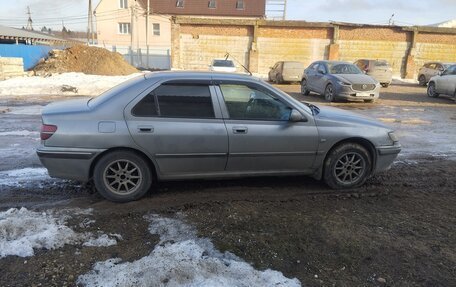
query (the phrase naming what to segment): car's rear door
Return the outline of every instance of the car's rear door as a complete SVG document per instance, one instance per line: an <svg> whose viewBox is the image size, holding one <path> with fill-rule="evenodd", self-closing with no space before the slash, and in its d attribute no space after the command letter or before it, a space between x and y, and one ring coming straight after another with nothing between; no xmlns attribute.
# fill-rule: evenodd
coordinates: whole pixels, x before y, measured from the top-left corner
<svg viewBox="0 0 456 287"><path fill-rule="evenodd" d="M308 117L307 121L297 122L290 122L289 118L292 107L271 91L258 84L239 81L222 81L217 88L229 137L229 152L226 172L266 173L297 172L307 172L311 170L315 159L318 142L318 132L312 118Z"/></svg>
<svg viewBox="0 0 456 287"><path fill-rule="evenodd" d="M200 80L178 80L160 84L146 95L130 103L125 110L125 118L134 141L151 155L158 165L160 175L165 178L182 177L224 171L227 160L228 144L227 131L220 110L214 90L210 85L210 81Z"/></svg>

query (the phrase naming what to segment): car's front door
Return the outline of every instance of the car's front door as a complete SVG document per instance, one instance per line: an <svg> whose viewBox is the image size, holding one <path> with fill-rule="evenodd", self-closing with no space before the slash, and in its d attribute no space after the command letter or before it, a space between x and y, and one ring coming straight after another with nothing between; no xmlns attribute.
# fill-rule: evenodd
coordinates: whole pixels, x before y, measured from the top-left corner
<svg viewBox="0 0 456 287"><path fill-rule="evenodd" d="M436 91L439 93L452 96L455 95L456 89L455 90L456 82L456 66L451 66L439 77L437 79Z"/></svg>
<svg viewBox="0 0 456 287"><path fill-rule="evenodd" d="M229 138L229 152L226 172L264 173L273 172L301 172L310 170L315 160L318 141L318 132L312 118L308 114L307 121L295 122L288 121L293 108L272 91L262 85L248 82L222 82L218 87L219 98L221 103Z"/></svg>
<svg viewBox="0 0 456 287"><path fill-rule="evenodd" d="M164 177L178 177L224 171L227 160L228 145L227 131L220 110L214 90L209 84L200 81L187 83L181 81L177 83L165 83L159 86L142 98L136 100L127 106L125 110L125 117L130 132L135 142L154 158L158 166L160 174Z"/></svg>

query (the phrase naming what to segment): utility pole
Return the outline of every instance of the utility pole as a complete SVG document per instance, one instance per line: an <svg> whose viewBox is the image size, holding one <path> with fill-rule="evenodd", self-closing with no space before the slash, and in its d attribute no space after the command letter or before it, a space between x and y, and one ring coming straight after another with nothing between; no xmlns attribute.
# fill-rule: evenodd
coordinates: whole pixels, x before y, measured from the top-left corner
<svg viewBox="0 0 456 287"><path fill-rule="evenodd" d="M30 8L31 7L27 6L28 21L27 23L26 30L33 30L33 21L32 21Z"/></svg>
<svg viewBox="0 0 456 287"><path fill-rule="evenodd" d="M130 32L131 37L130 42L130 53L131 63L133 66L133 47L134 39L133 35L134 27L134 22L135 12L134 7L135 6L131 5L131 15Z"/></svg>
<svg viewBox="0 0 456 287"><path fill-rule="evenodd" d="M150 0L147 0L146 25L146 46L147 64L147 68L149 68L149 23L150 5Z"/></svg>
<svg viewBox="0 0 456 287"><path fill-rule="evenodd" d="M93 21L92 4L92 0L89 0L88 9L88 18L87 35L87 44L89 45L92 38L92 44L94 44L93 26Z"/></svg>

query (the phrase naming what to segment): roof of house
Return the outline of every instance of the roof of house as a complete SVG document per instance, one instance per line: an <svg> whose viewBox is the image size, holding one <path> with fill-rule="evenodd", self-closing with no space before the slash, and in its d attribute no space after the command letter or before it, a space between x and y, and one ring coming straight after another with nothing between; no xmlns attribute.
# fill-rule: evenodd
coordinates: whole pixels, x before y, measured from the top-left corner
<svg viewBox="0 0 456 287"><path fill-rule="evenodd" d="M59 38L43 33L21 29L14 28L0 25L0 39L11 39L28 40L32 40L47 41L51 42L66 41L63 39Z"/></svg>

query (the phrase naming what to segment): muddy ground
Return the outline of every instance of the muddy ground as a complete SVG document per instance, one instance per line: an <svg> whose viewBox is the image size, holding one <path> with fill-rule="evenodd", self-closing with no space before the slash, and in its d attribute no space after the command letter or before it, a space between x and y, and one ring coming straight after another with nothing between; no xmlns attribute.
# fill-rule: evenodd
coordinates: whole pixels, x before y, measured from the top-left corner
<svg viewBox="0 0 456 287"><path fill-rule="evenodd" d="M195 181L160 183L155 185L152 192L140 201L124 204L114 204L103 199L97 194L89 193L90 189L75 182L57 180L13 186L0 186L0 212L12 207L25 207L38 210L74 208L92 208L95 222L89 229L121 234L124 239L114 246L93 248L74 245L55 250L37 250L35 256L27 258L12 256L0 259L0 286L74 286L78 276L89 271L95 262L117 257L132 261L148 255L159 238L149 233L143 215L153 213L172 216L180 211L188 222L197 227L200 236L211 238L220 251L229 250L261 270L269 268L283 272L285 276L298 278L304 286L456 286L456 163L455 159L456 131L456 104L448 98L431 99L426 97L423 88L410 85L394 85L383 90L381 100L374 104L337 103L333 105L371 115L390 123L402 137L404 151L389 171L374 176L360 189L341 192L332 191L322 183L306 177L286 177L215 181ZM0 171L31 166L39 167L39 163L33 155L33 147L37 144L32 135L28 137L14 137L2 138ZM32 130L41 124L38 115L11 114L6 112L0 115L1 126L12 130L21 127ZM305 97L298 95L299 85L279 86L299 99L323 103L322 97L315 95ZM67 224L78 231L81 218L76 217ZM27 103L19 101L9 101L9 111Z"/></svg>

